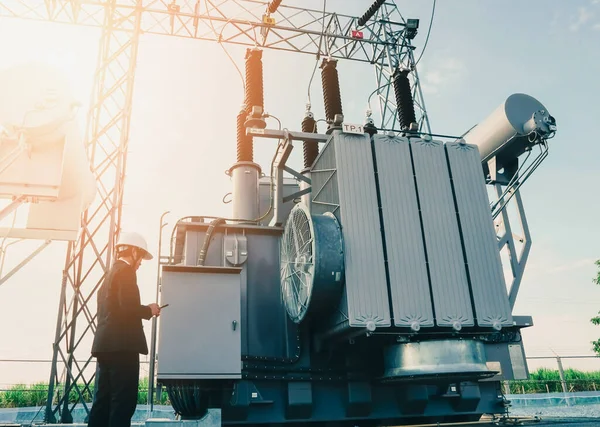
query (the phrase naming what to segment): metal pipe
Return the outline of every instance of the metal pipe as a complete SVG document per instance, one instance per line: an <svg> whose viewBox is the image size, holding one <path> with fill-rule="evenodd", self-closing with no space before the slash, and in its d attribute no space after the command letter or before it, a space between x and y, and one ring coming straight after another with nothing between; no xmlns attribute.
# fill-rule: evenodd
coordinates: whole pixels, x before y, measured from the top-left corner
<svg viewBox="0 0 600 427"><path fill-rule="evenodd" d="M150 406L150 411L153 411L154 397L154 378L155 364L156 346L157 324L157 317L152 317L151 344L151 349L149 365L149 384L148 397L147 401ZM167 211L160 216L159 240L158 245L157 268L157 272L156 295L155 300L158 304L160 289L160 272L161 260L162 238L162 234L163 228L169 223L163 223L164 217L171 212Z"/></svg>

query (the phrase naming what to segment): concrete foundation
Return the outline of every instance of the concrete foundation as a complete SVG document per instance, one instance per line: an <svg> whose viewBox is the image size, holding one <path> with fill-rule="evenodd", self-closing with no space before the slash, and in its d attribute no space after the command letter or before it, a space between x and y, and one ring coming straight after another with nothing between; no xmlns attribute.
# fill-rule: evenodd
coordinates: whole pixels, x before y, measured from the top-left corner
<svg viewBox="0 0 600 427"><path fill-rule="evenodd" d="M211 409L205 417L199 420L187 421L176 420L172 407L159 405L155 405L153 411L151 412L148 405L138 405L135 413L132 419L132 426L151 427L169 427L173 426L196 427L221 427L221 411L217 409ZM11 408L4 408L0 409L0 427L8 426L13 427L27 427L42 424L47 427L87 427L85 420L86 413L83 407L79 405L73 410L73 424L43 424L44 409L39 407Z"/></svg>

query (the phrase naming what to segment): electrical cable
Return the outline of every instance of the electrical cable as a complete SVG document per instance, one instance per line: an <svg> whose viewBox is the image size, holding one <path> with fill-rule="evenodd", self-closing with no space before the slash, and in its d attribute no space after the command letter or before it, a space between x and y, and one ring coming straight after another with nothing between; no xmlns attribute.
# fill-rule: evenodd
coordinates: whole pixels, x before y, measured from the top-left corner
<svg viewBox="0 0 600 427"><path fill-rule="evenodd" d="M371 99L374 94L379 91L379 90L391 85L392 84L392 80L389 81L389 82L377 88L369 95L368 100L368 106L369 110L372 110L370 102Z"/></svg>
<svg viewBox="0 0 600 427"><path fill-rule="evenodd" d="M267 113L265 113L264 116L266 118L271 118L275 119L278 123L278 130L281 130L282 126L281 120L277 117L271 114Z"/></svg>
<svg viewBox="0 0 600 427"><path fill-rule="evenodd" d="M314 78L318 64L318 62L320 58L320 54L317 54L316 60L315 63L311 77L309 81L307 92L308 98L308 105L311 106L311 101L310 90L312 86L312 82Z"/></svg>
<svg viewBox="0 0 600 427"><path fill-rule="evenodd" d="M433 0L432 12L429 27L424 45L422 50L418 59L415 63L413 67L416 67L419 62L420 61L427 46L434 18L436 5L436 0Z"/></svg>
<svg viewBox="0 0 600 427"><path fill-rule="evenodd" d="M321 42L322 38L321 37L319 44L319 51L316 58L315 64L311 77L309 81L307 92L308 98L308 103L309 107L311 105L311 101L310 90L312 86L312 82L318 65L318 62L320 58ZM326 0L324 0L323 3L323 12L322 25L322 29L321 33L324 34L325 24L326 4Z"/></svg>
<svg viewBox="0 0 600 427"><path fill-rule="evenodd" d="M238 66L225 47L222 43L222 39L223 31L226 26L231 23L231 21L234 17L229 18L222 27L220 32L218 33L213 24L209 10L208 4L208 0L205 0L206 13L209 17L209 22L218 43L224 51L231 61L239 74L242 81L243 88L244 94L246 89L245 84L245 79L243 74ZM247 21L250 26L254 25L249 21Z"/></svg>
<svg viewBox="0 0 600 427"><path fill-rule="evenodd" d="M232 62L241 78L244 92L245 92L245 84L244 77L241 71L238 66L233 59L225 47L221 42L219 39L218 43L222 48L231 61Z"/></svg>

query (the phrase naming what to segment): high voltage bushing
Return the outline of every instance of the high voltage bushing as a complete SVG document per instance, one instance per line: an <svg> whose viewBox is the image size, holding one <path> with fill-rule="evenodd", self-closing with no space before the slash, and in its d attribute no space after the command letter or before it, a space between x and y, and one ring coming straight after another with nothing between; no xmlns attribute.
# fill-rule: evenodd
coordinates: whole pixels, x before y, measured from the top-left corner
<svg viewBox="0 0 600 427"><path fill-rule="evenodd" d="M304 141L303 145L303 149L304 167L307 168L311 167L317 157L319 153L318 143L314 141ZM309 133L316 133L316 122L313 114L309 111L307 111L301 125L302 132Z"/></svg>
<svg viewBox="0 0 600 427"><path fill-rule="evenodd" d="M405 130L410 129L412 123L416 123L416 118L413 99L408 76L408 70L401 70L397 69L394 74L393 79L393 84L396 102L399 121L401 130Z"/></svg>
<svg viewBox="0 0 600 427"><path fill-rule="evenodd" d="M364 26L367 21L375 14L380 7L384 4L385 0L376 0L369 8L358 20L358 26Z"/></svg>
<svg viewBox="0 0 600 427"><path fill-rule="evenodd" d="M259 49L256 48L252 49L247 49L245 58L246 62L246 66L245 75L246 79L245 88L245 102L248 114L251 112L253 107L260 106L262 111L264 109L263 86L262 52L263 51Z"/></svg>
<svg viewBox="0 0 600 427"><path fill-rule="evenodd" d="M251 136L246 134L246 128L245 123L247 115L247 109L244 105L241 109L237 116L237 162L253 162L253 141Z"/></svg>
<svg viewBox="0 0 600 427"><path fill-rule="evenodd" d="M336 114L343 115L342 107L338 74L336 67L337 61L335 60L328 60L326 57L321 64L322 71L321 75L322 79L323 94L326 119L330 125L334 122Z"/></svg>
<svg viewBox="0 0 600 427"><path fill-rule="evenodd" d="M270 2L268 6L268 12L271 14L275 13L275 12L279 6L281 4L282 0L274 0Z"/></svg>
<svg viewBox="0 0 600 427"><path fill-rule="evenodd" d="M252 49L247 49L245 57L245 105L243 110L237 115L237 156L238 162L243 161L253 162L253 137L246 134L246 127L264 127L264 121L262 117L264 109L263 79L262 58L262 50L256 48Z"/></svg>

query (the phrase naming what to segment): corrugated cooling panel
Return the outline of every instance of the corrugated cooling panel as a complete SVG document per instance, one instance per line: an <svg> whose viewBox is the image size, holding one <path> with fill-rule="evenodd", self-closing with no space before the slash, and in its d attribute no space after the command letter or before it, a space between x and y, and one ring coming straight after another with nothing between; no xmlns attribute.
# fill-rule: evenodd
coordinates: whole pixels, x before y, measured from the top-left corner
<svg viewBox="0 0 600 427"><path fill-rule="evenodd" d="M382 135L375 135L374 139L379 183L385 232L394 322L395 326L410 327L416 325L420 327L430 327L434 325L430 291L422 232L408 140L404 138L394 138Z"/></svg>
<svg viewBox="0 0 600 427"><path fill-rule="evenodd" d="M339 217L343 231L345 262L345 290L347 301L349 325L353 327L364 327L372 320L377 327L391 326L388 294L384 262L383 246L380 225L372 154L370 138L362 135L335 133L334 137L339 198Z"/></svg>
<svg viewBox="0 0 600 427"><path fill-rule="evenodd" d="M454 192L458 209L474 304L477 324L481 326L490 327L497 325L512 326L512 317L502 269L501 261L484 179L479 152L476 146L456 143L448 143L446 147L451 172L454 184Z"/></svg>
<svg viewBox="0 0 600 427"><path fill-rule="evenodd" d="M411 141L414 165L424 230L426 248L428 259L437 326L474 326L473 314L455 208L444 146L438 141L425 141L416 139Z"/></svg>

